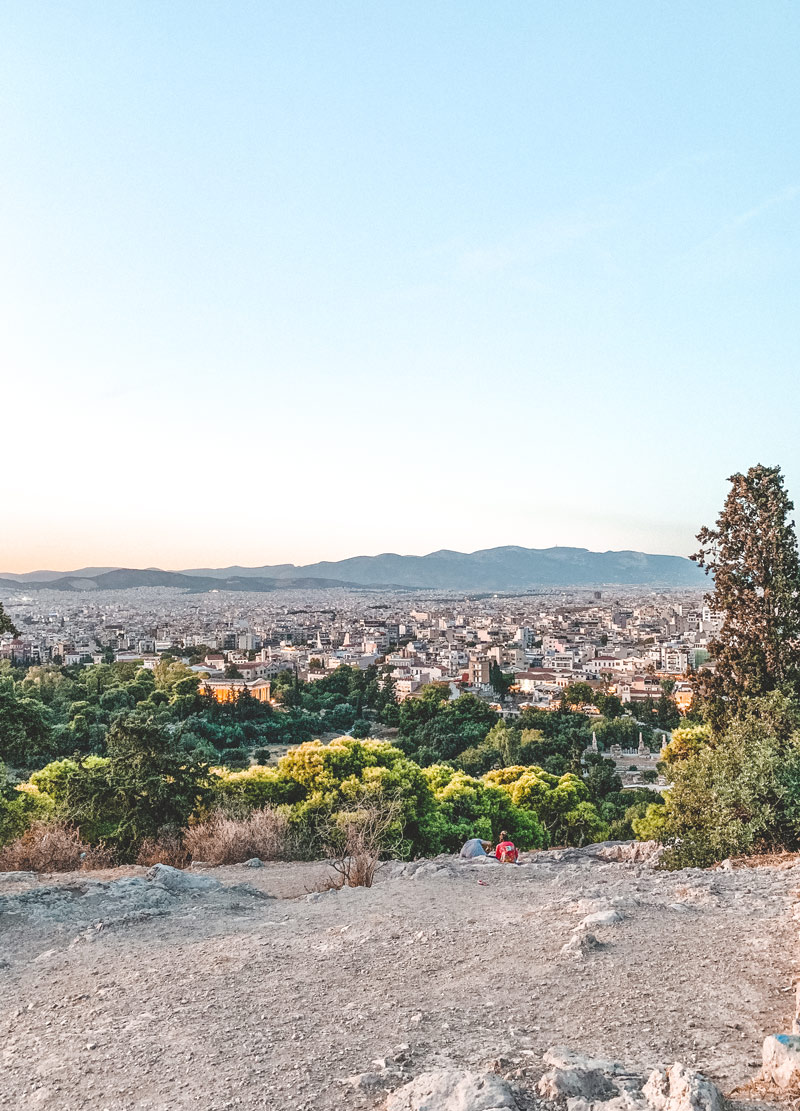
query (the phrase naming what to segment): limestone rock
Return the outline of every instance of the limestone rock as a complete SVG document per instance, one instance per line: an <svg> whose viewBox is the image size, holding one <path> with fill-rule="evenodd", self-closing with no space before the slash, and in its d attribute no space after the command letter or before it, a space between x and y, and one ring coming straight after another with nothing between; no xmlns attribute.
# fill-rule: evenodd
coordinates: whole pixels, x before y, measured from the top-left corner
<svg viewBox="0 0 800 1111"><path fill-rule="evenodd" d="M385 1089L389 1086L389 1078L384 1070L380 1072L367 1072L350 1076L345 1079L341 1082L354 1090L359 1091L366 1092Z"/></svg>
<svg viewBox="0 0 800 1111"><path fill-rule="evenodd" d="M607 1060L582 1056L562 1047L552 1047L544 1056L544 1062L552 1068L543 1075L538 1086L539 1094L546 1099L555 1100L567 1099L569 1111L584 1111L596 1104L602 1104L604 1111L616 1111L611 1103L627 1094L633 1097L638 1096L644 1083L644 1078L625 1069L623 1065ZM629 1105L623 1101L623 1106Z"/></svg>
<svg viewBox="0 0 800 1111"><path fill-rule="evenodd" d="M762 1057L762 1071L764 1079L784 1088L792 1087L800 1081L800 1035L771 1035L764 1039Z"/></svg>
<svg viewBox="0 0 800 1111"><path fill-rule="evenodd" d="M609 1100L618 1095L619 1091L606 1074L600 1069L573 1067L553 1069L544 1074L538 1083L538 1091L543 1098L551 1100L569 1099L584 1100L590 1104Z"/></svg>
<svg viewBox="0 0 800 1111"><path fill-rule="evenodd" d="M601 843L596 847L596 855L599 859L611 862L647 864L651 866L657 864L665 848L656 841L634 842L611 842Z"/></svg>
<svg viewBox="0 0 800 1111"><path fill-rule="evenodd" d="M5 872L0 872L0 885L7 884L11 884L24 881L31 882L38 882L38 877L37 873L30 871L7 871Z"/></svg>
<svg viewBox="0 0 800 1111"><path fill-rule="evenodd" d="M586 916L579 925L583 928L613 926L617 925L623 921L623 915L616 909L610 908L592 913Z"/></svg>
<svg viewBox="0 0 800 1111"><path fill-rule="evenodd" d="M478 1073L456 1069L438 1069L421 1075L388 1096L385 1106L386 1111L520 1111L509 1084L492 1073Z"/></svg>
<svg viewBox="0 0 800 1111"><path fill-rule="evenodd" d="M253 857L243 862L243 867L256 868L261 868L264 866L262 860L257 857Z"/></svg>
<svg viewBox="0 0 800 1111"><path fill-rule="evenodd" d="M653 1071L643 1089L643 1094L649 1106L655 1111L723 1111L724 1101L719 1089L703 1075L687 1068L678 1062L666 1070L659 1068Z"/></svg>
<svg viewBox="0 0 800 1111"><path fill-rule="evenodd" d="M147 877L151 883L164 889L174 895L192 895L220 889L222 885L211 877L200 875L196 875L159 863L148 870Z"/></svg>
<svg viewBox="0 0 800 1111"><path fill-rule="evenodd" d="M594 951L603 948L601 944L593 934L580 930L576 931L567 943L561 949L562 954L579 958L583 958L589 955Z"/></svg>

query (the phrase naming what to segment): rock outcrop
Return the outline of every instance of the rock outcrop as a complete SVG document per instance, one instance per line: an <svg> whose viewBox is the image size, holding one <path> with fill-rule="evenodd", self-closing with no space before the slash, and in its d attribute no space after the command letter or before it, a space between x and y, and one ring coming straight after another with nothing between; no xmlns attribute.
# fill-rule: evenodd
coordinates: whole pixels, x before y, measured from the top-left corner
<svg viewBox="0 0 800 1111"><path fill-rule="evenodd" d="M666 1069L657 1067L647 1075L629 1069L621 1063L581 1056L567 1049L553 1048L545 1056L545 1063L552 1067L539 1081L538 1092L544 1099L566 1103L568 1111L722 1111L724 1101L719 1089L703 1075L677 1063Z"/></svg>
<svg viewBox="0 0 800 1111"><path fill-rule="evenodd" d="M481 1073L457 1069L438 1069L424 1073L391 1094L386 1101L386 1111L519 1111L519 1106L509 1085L501 1078L491 1073Z"/></svg>

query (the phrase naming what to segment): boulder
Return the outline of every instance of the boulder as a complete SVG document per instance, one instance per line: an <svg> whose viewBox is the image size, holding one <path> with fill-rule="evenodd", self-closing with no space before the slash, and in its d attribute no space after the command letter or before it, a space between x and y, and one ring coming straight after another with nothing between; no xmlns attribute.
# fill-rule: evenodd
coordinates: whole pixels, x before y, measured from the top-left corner
<svg viewBox="0 0 800 1111"><path fill-rule="evenodd" d="M603 948L601 944L593 934L586 932L580 928L573 932L573 936L564 945L561 950L561 954L580 958L585 958L594 951Z"/></svg>
<svg viewBox="0 0 800 1111"><path fill-rule="evenodd" d="M550 1100L583 1100L590 1104L607 1101L619 1095L619 1090L602 1070L587 1068L563 1068L550 1070L542 1076L538 1085L538 1092L544 1098Z"/></svg>
<svg viewBox="0 0 800 1111"><path fill-rule="evenodd" d="M649 1107L655 1111L723 1111L724 1099L718 1088L709 1080L701 1074L689 1069L677 1062L666 1070L658 1068L653 1071L642 1091Z"/></svg>
<svg viewBox="0 0 800 1111"><path fill-rule="evenodd" d="M549 1100L567 1100L570 1111L582 1111L595 1104L602 1104L605 1111L614 1111L609 1103L627 1093L638 1096L644 1083L644 1078L632 1073L619 1063L606 1060L582 1056L562 1047L552 1047L544 1056L544 1062L552 1068L542 1076L538 1086L539 1094Z"/></svg>
<svg viewBox="0 0 800 1111"><path fill-rule="evenodd" d="M541 1078L538 1087L539 1095L548 1100L566 1103L567 1111L722 1111L724 1104L722 1095L713 1083L703 1076L678 1063L665 1070L657 1067L646 1081L644 1076L617 1062L580 1056L567 1048L551 1048L543 1059L552 1069Z"/></svg>
<svg viewBox="0 0 800 1111"><path fill-rule="evenodd" d="M458 1069L446 1068L424 1073L389 1095L385 1105L386 1111L519 1111L519 1106L509 1085L499 1077L490 1073L478 1073Z"/></svg>
<svg viewBox="0 0 800 1111"><path fill-rule="evenodd" d="M379 1072L367 1072L353 1075L343 1079L341 1083L356 1091L368 1092L388 1088L391 1077L384 1071Z"/></svg>
<svg viewBox="0 0 800 1111"><path fill-rule="evenodd" d="M800 1034L791 1035L770 1035L764 1040L762 1055L762 1074L765 1080L785 1089L796 1086L800 1078Z"/></svg>
<svg viewBox="0 0 800 1111"><path fill-rule="evenodd" d="M664 851L664 846L655 841L648 841L642 842L635 841L631 842L608 842L593 846L597 859L612 862L656 865Z"/></svg>
<svg viewBox="0 0 800 1111"><path fill-rule="evenodd" d="M243 867L256 868L262 868L264 865L261 859L257 857L253 857L243 862Z"/></svg>
<svg viewBox="0 0 800 1111"><path fill-rule="evenodd" d="M617 909L610 908L591 913L580 922L580 927L585 929L593 927L605 927L617 925L623 921L623 916Z"/></svg>
<svg viewBox="0 0 800 1111"><path fill-rule="evenodd" d="M174 895L194 895L220 889L222 885L217 881L210 877L202 875L196 875L159 863L148 870L147 877L152 884L165 890Z"/></svg>

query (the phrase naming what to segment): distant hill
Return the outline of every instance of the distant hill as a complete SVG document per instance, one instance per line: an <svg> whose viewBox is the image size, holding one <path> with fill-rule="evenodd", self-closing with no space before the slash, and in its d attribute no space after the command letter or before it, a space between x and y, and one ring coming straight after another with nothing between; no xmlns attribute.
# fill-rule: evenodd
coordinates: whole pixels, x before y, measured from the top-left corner
<svg viewBox="0 0 800 1111"><path fill-rule="evenodd" d="M67 572L61 571L41 570L23 573L0 572L0 580L13 580L21 583L32 582L49 582L63 577L82 578L93 577L118 568L110 567L89 567Z"/></svg>
<svg viewBox="0 0 800 1111"><path fill-rule="evenodd" d="M246 577L231 575L207 576L150 569L115 569L93 576L84 576L70 573L54 579L20 581L16 579L0 578L0 589L34 591L39 590L76 591L121 590L148 587L168 587L179 588L195 593L217 590L265 592L290 585L295 588L316 589L359 585L335 580L319 579L298 574L297 578L288 582L274 578L251 575Z"/></svg>
<svg viewBox="0 0 800 1111"><path fill-rule="evenodd" d="M419 557L389 553L300 566L285 564L249 568L240 566L194 569L177 572L154 569L111 569L88 575L93 569L59 574L41 571L37 576L0 576L0 587L6 589L111 590L153 586L171 586L199 592L215 589L265 591L286 588L316 589L330 587L395 587L464 590L505 590L616 585L701 588L708 581L697 565L682 557L627 551L594 552L581 548L555 547L541 550L507 546L466 553L443 550Z"/></svg>
<svg viewBox="0 0 800 1111"><path fill-rule="evenodd" d="M465 553L443 550L419 557L389 553L376 556L358 556L339 561L297 566L291 564L269 565L253 568L234 566L221 569L185 570L183 574L210 577L266 577L281 581L294 580L300 575L354 583L364 586L396 586L468 590L500 590L614 584L700 588L708 581L696 564L683 557L668 555L653 555L631 551L594 552L581 548L556 547L545 549L530 549L514 546L506 546Z"/></svg>

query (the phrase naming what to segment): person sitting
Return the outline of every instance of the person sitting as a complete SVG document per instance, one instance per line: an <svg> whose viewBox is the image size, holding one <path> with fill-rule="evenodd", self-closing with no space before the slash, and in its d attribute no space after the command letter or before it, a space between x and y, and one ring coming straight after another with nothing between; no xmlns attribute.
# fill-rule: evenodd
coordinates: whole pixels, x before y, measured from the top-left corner
<svg viewBox="0 0 800 1111"><path fill-rule="evenodd" d="M518 863L519 853L513 842L509 839L506 831L500 832L500 838L495 850L495 854L498 861L505 863Z"/></svg>
<svg viewBox="0 0 800 1111"><path fill-rule="evenodd" d="M486 857L492 849L491 842L483 840L479 838L471 838L463 846L460 852L460 857L464 859L472 859Z"/></svg>

